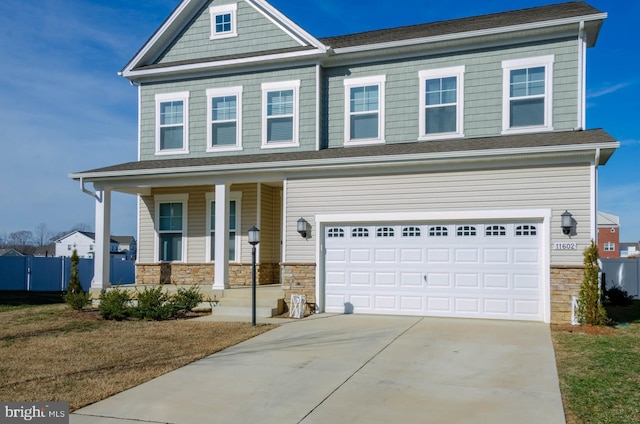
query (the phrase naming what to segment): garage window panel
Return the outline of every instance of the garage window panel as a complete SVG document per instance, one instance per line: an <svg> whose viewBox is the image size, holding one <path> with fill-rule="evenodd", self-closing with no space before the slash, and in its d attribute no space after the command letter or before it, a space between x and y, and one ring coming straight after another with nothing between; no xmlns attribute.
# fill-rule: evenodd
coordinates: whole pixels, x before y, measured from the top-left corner
<svg viewBox="0 0 640 424"><path fill-rule="evenodd" d="M432 237L444 237L448 236L448 228L445 226L431 226L429 229L429 236Z"/></svg>
<svg viewBox="0 0 640 424"><path fill-rule="evenodd" d="M376 237L385 237L387 238L394 237L395 233L395 232L394 228L390 227L378 227L376 231Z"/></svg>
<svg viewBox="0 0 640 424"><path fill-rule="evenodd" d="M356 238L362 238L369 237L369 229L364 227L355 227L357 228L353 228L351 233L351 237Z"/></svg>
<svg viewBox="0 0 640 424"><path fill-rule="evenodd" d="M485 236L506 236L506 230L505 226L499 225L487 225L485 229Z"/></svg>
<svg viewBox="0 0 640 424"><path fill-rule="evenodd" d="M465 237L475 236L477 235L477 231L475 226L472 226L467 225L463 226L458 226L457 229L456 235Z"/></svg>
<svg viewBox="0 0 640 424"><path fill-rule="evenodd" d="M327 231L327 237L330 238L344 238L345 234L344 229L340 228L329 228Z"/></svg>
<svg viewBox="0 0 640 424"><path fill-rule="evenodd" d="M407 227L403 227L402 232L402 237L420 237L421 235L421 229L418 227L413 226L409 226Z"/></svg>
<svg viewBox="0 0 640 424"><path fill-rule="evenodd" d="M535 225L518 225L517 227L516 225L515 235L518 236L533 236L537 235L537 229Z"/></svg>

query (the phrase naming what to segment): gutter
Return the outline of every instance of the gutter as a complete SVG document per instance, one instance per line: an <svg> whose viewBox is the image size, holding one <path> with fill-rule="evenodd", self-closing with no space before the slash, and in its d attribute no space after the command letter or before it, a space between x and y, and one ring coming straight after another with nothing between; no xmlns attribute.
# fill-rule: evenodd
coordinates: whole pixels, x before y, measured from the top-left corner
<svg viewBox="0 0 640 424"><path fill-rule="evenodd" d="M85 184L84 179L85 178L81 177L79 179L81 187L82 192L89 195L100 201L101 199L97 194L97 193L90 190L86 188Z"/></svg>

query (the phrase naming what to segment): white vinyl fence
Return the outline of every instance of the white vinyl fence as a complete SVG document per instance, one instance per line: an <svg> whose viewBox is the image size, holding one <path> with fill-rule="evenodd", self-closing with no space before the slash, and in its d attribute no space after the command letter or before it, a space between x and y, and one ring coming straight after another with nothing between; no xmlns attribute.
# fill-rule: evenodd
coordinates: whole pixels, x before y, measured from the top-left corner
<svg viewBox="0 0 640 424"><path fill-rule="evenodd" d="M624 290L629 294L640 299L640 258L617 258L615 259L601 259L605 282L607 288L617 287Z"/></svg>

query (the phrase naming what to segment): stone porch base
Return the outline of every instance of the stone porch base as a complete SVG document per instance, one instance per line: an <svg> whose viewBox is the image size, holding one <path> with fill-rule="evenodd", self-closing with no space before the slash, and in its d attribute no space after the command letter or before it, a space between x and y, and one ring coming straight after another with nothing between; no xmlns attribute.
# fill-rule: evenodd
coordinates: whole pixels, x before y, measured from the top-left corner
<svg viewBox="0 0 640 424"><path fill-rule="evenodd" d="M551 305L551 323L556 324L566 324L571 322L572 302L572 296L578 296L583 278L584 266L564 266L556 265L551 267L550 272L551 297L550 301Z"/></svg>
<svg viewBox="0 0 640 424"><path fill-rule="evenodd" d="M215 265L211 263L154 263L150 264L138 263L136 267L136 284L164 284L187 285L214 284ZM252 264L229 264L229 280L230 286L250 286L252 282ZM256 281L257 285L276 284L280 283L279 265L272 263L256 265Z"/></svg>

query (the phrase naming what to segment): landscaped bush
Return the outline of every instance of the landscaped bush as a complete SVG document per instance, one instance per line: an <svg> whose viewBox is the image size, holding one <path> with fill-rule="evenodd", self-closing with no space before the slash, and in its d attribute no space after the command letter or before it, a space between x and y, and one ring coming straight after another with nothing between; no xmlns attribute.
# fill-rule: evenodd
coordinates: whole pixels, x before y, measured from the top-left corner
<svg viewBox="0 0 640 424"><path fill-rule="evenodd" d="M116 287L108 291L103 289L100 296L99 312L104 319L113 320L123 320L131 315L131 297L128 291Z"/></svg>
<svg viewBox="0 0 640 424"><path fill-rule="evenodd" d="M137 293L137 306L132 311L132 315L138 318L154 320L165 320L171 318L173 315L174 307L170 301L169 303L169 296L163 291L161 286L157 286L153 288L147 287L142 291Z"/></svg>
<svg viewBox="0 0 640 424"><path fill-rule="evenodd" d="M607 298L612 305L619 306L628 306L632 304L634 299L632 295L631 295L626 291L618 287L613 287L606 290L605 294Z"/></svg>
<svg viewBox="0 0 640 424"><path fill-rule="evenodd" d="M81 285L78 273L78 269L79 258L76 250L74 248L71 258L71 267L70 278L68 288L63 297L64 301L74 310L81 310L90 302L90 294L84 291Z"/></svg>
<svg viewBox="0 0 640 424"><path fill-rule="evenodd" d="M585 249L583 255L584 261L583 280L580 289L578 304L578 319L580 324L597 325L606 325L609 321L606 311L600 301L600 289L598 259L598 247L592 240L590 246Z"/></svg>
<svg viewBox="0 0 640 424"><path fill-rule="evenodd" d="M193 286L187 289L181 287L177 289L177 293L174 295L172 300L175 310L184 312L188 312L195 308L199 303L203 301L203 296L198 287Z"/></svg>

